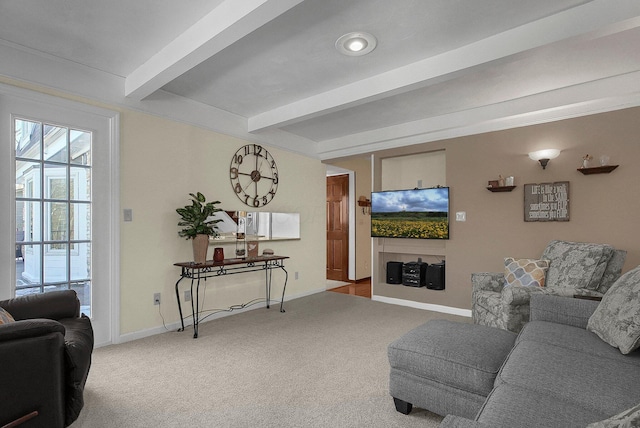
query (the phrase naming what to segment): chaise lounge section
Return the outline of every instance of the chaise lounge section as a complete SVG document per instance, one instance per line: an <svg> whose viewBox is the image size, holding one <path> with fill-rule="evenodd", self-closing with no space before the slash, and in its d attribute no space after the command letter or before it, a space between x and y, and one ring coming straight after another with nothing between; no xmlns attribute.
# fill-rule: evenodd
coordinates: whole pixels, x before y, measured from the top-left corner
<svg viewBox="0 0 640 428"><path fill-rule="evenodd" d="M400 410L411 410L412 404L446 417L440 427L452 428L459 427L605 427L598 422L617 417L640 421L640 322L640 266L622 276L600 302L589 300L540 294L530 297L531 320L517 336L503 329L472 324L431 321L400 338L389 346L390 373L390 392ZM493 384L487 392L486 381L500 361ZM474 405L469 405L471 394L475 402L485 397L474 414ZM474 348L487 339L490 345ZM426 361L435 365L430 369L425 369ZM512 346L504 353L510 341Z"/></svg>

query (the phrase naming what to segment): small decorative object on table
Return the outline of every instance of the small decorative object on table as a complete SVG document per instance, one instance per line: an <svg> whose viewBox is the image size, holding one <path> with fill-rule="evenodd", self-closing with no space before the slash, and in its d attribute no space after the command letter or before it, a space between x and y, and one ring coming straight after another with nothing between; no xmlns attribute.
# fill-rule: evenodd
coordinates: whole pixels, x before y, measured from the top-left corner
<svg viewBox="0 0 640 428"><path fill-rule="evenodd" d="M220 262L224 260L224 249L221 247L216 247L214 250L213 261L216 262Z"/></svg>
<svg viewBox="0 0 640 428"><path fill-rule="evenodd" d="M590 164L590 161L593 160L593 156L586 154L582 159L582 168L589 168Z"/></svg>
<svg viewBox="0 0 640 428"><path fill-rule="evenodd" d="M263 251L263 255L265 256L274 255L274 250L265 248Z"/></svg>
<svg viewBox="0 0 640 428"><path fill-rule="evenodd" d="M258 257L259 253L258 252L258 241L248 241L247 244L247 250L248 256L249 258L253 258Z"/></svg>

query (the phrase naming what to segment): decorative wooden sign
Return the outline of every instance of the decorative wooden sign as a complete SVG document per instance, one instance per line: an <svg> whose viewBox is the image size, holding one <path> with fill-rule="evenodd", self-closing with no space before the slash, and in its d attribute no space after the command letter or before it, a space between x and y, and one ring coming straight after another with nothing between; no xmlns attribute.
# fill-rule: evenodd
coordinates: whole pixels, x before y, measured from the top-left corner
<svg viewBox="0 0 640 428"><path fill-rule="evenodd" d="M524 184L524 222L549 221L569 221L569 181L534 184Z"/></svg>

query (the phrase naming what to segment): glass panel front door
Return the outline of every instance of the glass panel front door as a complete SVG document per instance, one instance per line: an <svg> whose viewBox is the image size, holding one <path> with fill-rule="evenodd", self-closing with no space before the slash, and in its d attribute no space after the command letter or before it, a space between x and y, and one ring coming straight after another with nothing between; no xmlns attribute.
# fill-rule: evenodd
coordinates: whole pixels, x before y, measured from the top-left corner
<svg viewBox="0 0 640 428"><path fill-rule="evenodd" d="M81 311L91 316L91 285L92 279L91 246L91 151L92 133L55 124L20 118L13 118L13 128L15 139L15 193L16 230L15 243L16 295L22 295L64 289L75 289L81 302Z"/></svg>

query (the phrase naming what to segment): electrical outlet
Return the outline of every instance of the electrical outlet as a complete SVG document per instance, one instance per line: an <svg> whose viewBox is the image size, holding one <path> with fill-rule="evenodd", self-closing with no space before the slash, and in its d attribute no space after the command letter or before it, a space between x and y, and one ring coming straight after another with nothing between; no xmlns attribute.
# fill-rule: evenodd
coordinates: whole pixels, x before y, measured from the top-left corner
<svg viewBox="0 0 640 428"><path fill-rule="evenodd" d="M295 272L295 280L298 280L299 278L299 272Z"/></svg>
<svg viewBox="0 0 640 428"><path fill-rule="evenodd" d="M154 293L154 305L160 305L161 301L161 293Z"/></svg>
<svg viewBox="0 0 640 428"><path fill-rule="evenodd" d="M187 301L191 301L192 297L191 292L191 290L185 290L184 293L184 300Z"/></svg>

